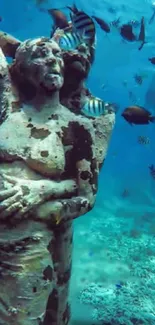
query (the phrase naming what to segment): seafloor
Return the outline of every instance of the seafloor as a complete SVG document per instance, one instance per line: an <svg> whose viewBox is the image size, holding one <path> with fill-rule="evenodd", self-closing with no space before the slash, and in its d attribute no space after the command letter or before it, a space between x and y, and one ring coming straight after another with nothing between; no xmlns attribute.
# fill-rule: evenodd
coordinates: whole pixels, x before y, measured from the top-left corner
<svg viewBox="0 0 155 325"><path fill-rule="evenodd" d="M102 180L96 204L94 210L80 219L75 220L75 238L72 282L71 289L72 325L93 325L97 324L108 325L155 325L155 230L154 207L146 190L142 198L142 192L136 188L130 188L130 193L123 197L116 180L110 183L105 176L104 189Z"/></svg>

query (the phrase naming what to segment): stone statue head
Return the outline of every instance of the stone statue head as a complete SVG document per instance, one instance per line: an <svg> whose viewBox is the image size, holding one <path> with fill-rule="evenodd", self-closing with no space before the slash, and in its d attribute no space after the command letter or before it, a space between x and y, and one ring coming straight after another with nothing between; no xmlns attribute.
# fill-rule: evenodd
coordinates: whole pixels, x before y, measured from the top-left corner
<svg viewBox="0 0 155 325"><path fill-rule="evenodd" d="M11 68L10 67L10 72L12 73L15 80L19 79L20 80L19 84L21 85L21 81L25 85L25 81L31 85L34 89L43 88L49 91L54 91L58 90L62 87L64 80L64 63L63 59L62 52L59 46L54 40L46 38L38 38L36 39L28 40L21 43L17 50L15 55L15 59Z"/></svg>
<svg viewBox="0 0 155 325"><path fill-rule="evenodd" d="M67 85L70 80L72 81L71 84L76 84L85 79L88 77L88 74L94 59L95 45L95 40L93 44L89 44L89 45L84 41L78 44L77 47L69 50L62 49L63 56L65 67L64 72L65 84ZM53 38L59 45L61 37L65 35L65 32L74 32L74 30L72 26L70 26L69 31L68 28L64 29L65 30L59 29L59 28L55 30L53 37Z"/></svg>
<svg viewBox="0 0 155 325"><path fill-rule="evenodd" d="M73 79L77 80L78 79L82 81L83 80L87 78L93 61L93 49L86 44L85 43L81 43L77 48L76 50L70 51L63 51L63 57L65 65L65 79L67 78L68 72L69 70L71 75L73 75Z"/></svg>

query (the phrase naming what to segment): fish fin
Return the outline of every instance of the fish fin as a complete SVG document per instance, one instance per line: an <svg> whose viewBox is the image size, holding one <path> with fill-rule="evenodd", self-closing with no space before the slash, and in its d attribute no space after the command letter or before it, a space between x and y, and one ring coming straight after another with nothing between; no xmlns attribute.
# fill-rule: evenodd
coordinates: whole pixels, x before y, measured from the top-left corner
<svg viewBox="0 0 155 325"><path fill-rule="evenodd" d="M50 38L52 38L57 28L55 27L57 26L53 26L50 34Z"/></svg>
<svg viewBox="0 0 155 325"><path fill-rule="evenodd" d="M73 16L74 16L72 12L70 12L70 18L73 24Z"/></svg>
<svg viewBox="0 0 155 325"><path fill-rule="evenodd" d="M89 43L91 42L92 37L90 37L90 36L86 34L86 30L81 31L83 32L78 32L80 31L76 32L80 35L81 40L88 44Z"/></svg>
<svg viewBox="0 0 155 325"><path fill-rule="evenodd" d="M155 116L150 116L150 122L155 123Z"/></svg>
<svg viewBox="0 0 155 325"><path fill-rule="evenodd" d="M142 43L138 49L139 50L141 50L143 48L144 44L147 44L149 42L144 42L146 41L142 42Z"/></svg>

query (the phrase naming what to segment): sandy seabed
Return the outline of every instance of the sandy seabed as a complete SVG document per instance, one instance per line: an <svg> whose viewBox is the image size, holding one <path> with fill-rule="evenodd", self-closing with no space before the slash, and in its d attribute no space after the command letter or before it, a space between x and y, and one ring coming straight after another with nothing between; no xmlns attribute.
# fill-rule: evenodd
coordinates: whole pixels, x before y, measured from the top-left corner
<svg viewBox="0 0 155 325"><path fill-rule="evenodd" d="M131 197L121 198L115 197L111 200L103 200L99 194L94 210L81 218L75 220L74 229L74 238L73 269L70 298L72 309L72 325L83 325L87 324L92 325L98 324L107 325L155 325L155 209L154 205L146 204L143 199L143 204L134 204Z"/></svg>

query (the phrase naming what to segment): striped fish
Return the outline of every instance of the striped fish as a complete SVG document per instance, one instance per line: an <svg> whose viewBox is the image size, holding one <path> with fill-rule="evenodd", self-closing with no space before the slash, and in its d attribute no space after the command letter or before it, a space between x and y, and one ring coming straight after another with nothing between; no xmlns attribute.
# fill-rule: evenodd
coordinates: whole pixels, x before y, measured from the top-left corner
<svg viewBox="0 0 155 325"><path fill-rule="evenodd" d="M73 14L73 13L70 14L72 23L73 25L74 30L80 34L81 35L85 35L83 36L87 37L87 42L89 41L90 44L94 43L95 39L95 25L93 19L87 15L87 14L82 11L77 11L77 12Z"/></svg>
<svg viewBox="0 0 155 325"><path fill-rule="evenodd" d="M96 97L90 97L86 102L82 108L81 111L84 115L95 117L107 114L109 106L109 104L104 102L104 101Z"/></svg>
<svg viewBox="0 0 155 325"><path fill-rule="evenodd" d="M59 45L61 49L68 50L73 50L77 48L80 44L84 42L84 38L83 40L82 38L78 33L72 32L67 32L65 33L60 37L58 43L59 41Z"/></svg>

